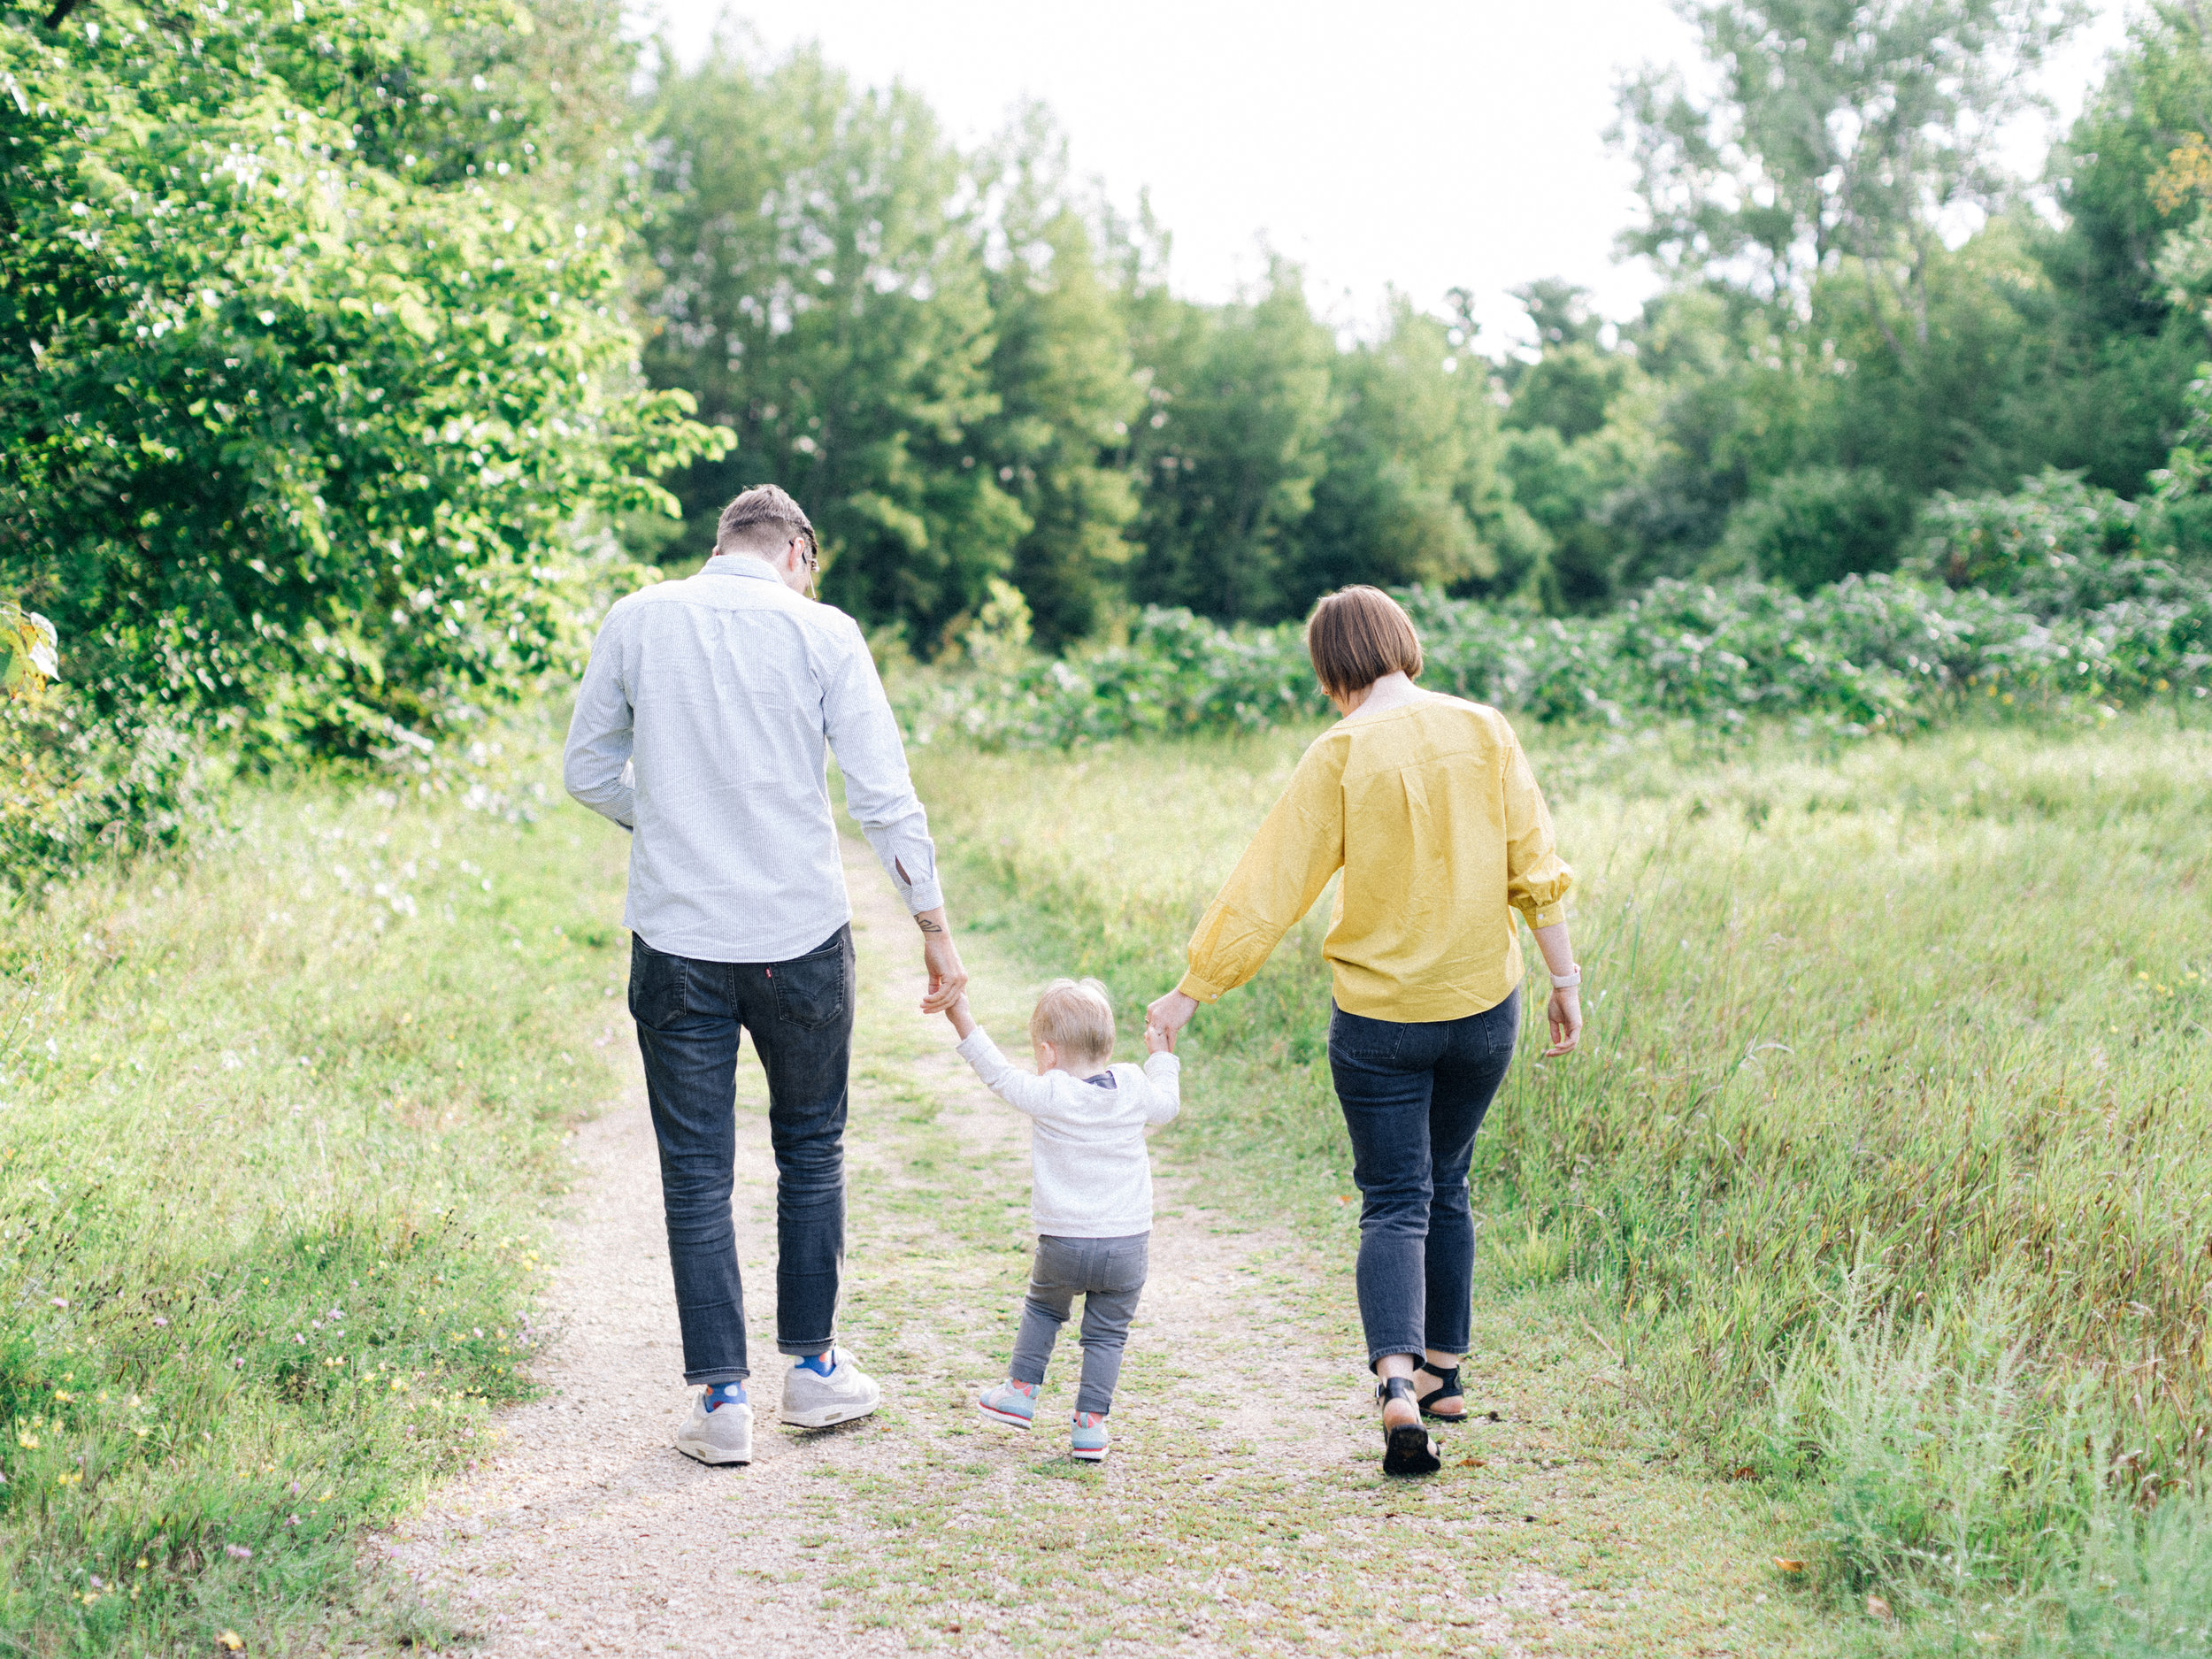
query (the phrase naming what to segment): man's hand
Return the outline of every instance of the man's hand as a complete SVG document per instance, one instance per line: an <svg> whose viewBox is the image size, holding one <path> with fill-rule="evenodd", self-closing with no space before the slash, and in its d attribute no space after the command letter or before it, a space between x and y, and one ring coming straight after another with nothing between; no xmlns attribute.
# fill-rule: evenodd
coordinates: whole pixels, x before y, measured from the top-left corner
<svg viewBox="0 0 2212 1659"><path fill-rule="evenodd" d="M946 912L941 907L916 914L914 918L924 937L924 963L928 974L928 990L920 1006L925 1015L948 1013L964 990L969 979L950 934Z"/></svg>
<svg viewBox="0 0 2212 1659"><path fill-rule="evenodd" d="M1553 990L1548 1006L1548 1021L1552 1042L1543 1056L1547 1058L1560 1057L1573 1051L1578 1046L1584 1023L1579 1003L1579 987L1565 987Z"/></svg>
<svg viewBox="0 0 2212 1659"><path fill-rule="evenodd" d="M1176 989L1155 1001L1148 1009L1146 1031L1148 1048L1152 1052L1161 1051L1152 1047L1152 1033L1156 1030L1165 1041L1165 1049L1172 1051L1176 1036L1199 1007L1195 1000Z"/></svg>

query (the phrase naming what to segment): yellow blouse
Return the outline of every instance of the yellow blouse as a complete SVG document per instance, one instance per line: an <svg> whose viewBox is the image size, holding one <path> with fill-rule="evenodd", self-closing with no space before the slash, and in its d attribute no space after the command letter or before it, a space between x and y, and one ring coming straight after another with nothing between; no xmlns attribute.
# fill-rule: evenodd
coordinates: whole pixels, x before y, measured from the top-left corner
<svg viewBox="0 0 2212 1659"><path fill-rule="evenodd" d="M1552 821L1523 750L1505 718L1494 708L1438 695L1399 709L1339 724L1315 741L1192 938L1182 992L1205 1002L1248 980L1340 867L1344 872L1323 950L1333 967L1336 1005L1351 1013L1408 1024L1457 1018L1496 1006L1517 987L1524 973L1515 909L1535 928L1559 922L1573 873L1556 854Z"/></svg>

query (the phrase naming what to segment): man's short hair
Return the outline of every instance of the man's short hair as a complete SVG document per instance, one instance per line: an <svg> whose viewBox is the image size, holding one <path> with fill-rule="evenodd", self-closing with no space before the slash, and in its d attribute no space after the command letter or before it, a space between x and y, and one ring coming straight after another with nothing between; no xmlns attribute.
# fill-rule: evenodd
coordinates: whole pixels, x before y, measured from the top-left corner
<svg viewBox="0 0 2212 1659"><path fill-rule="evenodd" d="M1387 674L1397 671L1417 679L1423 670L1423 653L1415 627L1402 607L1380 589L1359 584L1330 594L1318 600L1306 626L1305 640L1313 668L1325 691L1337 697L1363 690Z"/></svg>
<svg viewBox="0 0 2212 1659"><path fill-rule="evenodd" d="M747 488L728 503L720 514L715 544L716 553L741 552L773 555L795 538L811 534L810 520L794 498L776 485L761 485Z"/></svg>
<svg viewBox="0 0 2212 1659"><path fill-rule="evenodd" d="M1033 1041L1051 1044L1064 1060L1103 1061L1110 1057L1115 1041L1115 1021L1110 999L1104 986L1094 977L1078 980L1064 978L1050 982L1042 992L1031 1018L1029 1030Z"/></svg>

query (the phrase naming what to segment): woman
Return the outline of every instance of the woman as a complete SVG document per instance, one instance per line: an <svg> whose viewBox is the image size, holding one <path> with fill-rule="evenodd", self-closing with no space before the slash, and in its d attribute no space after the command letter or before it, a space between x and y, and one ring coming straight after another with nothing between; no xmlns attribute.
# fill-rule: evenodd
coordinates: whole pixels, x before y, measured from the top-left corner
<svg viewBox="0 0 2212 1659"><path fill-rule="evenodd" d="M1321 599L1306 626L1307 649L1321 686L1345 718L1315 741L1193 937L1182 984L1150 1006L1148 1022L1172 1035L1198 1007L1249 979L1340 869L1344 873L1324 949L1334 978L1328 1053L1363 1200L1356 1289L1386 1438L1386 1473L1425 1474L1440 1466L1422 1415L1453 1422L1466 1416L1457 1371L1468 1341L1475 1237L1467 1183L1473 1139L1516 1046L1523 963L1513 911L1525 917L1551 971L1549 1058L1572 1052L1580 1036L1579 979L1562 906L1572 873L1556 855L1549 815L1512 729L1497 710L1417 688L1423 657L1410 618L1381 590L1355 586Z"/></svg>

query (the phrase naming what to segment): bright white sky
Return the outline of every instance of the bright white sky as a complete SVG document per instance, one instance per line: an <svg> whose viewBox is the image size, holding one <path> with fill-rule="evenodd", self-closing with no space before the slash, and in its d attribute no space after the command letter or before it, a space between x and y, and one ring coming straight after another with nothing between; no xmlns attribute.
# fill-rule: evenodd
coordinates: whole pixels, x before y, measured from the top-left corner
<svg viewBox="0 0 2212 1659"><path fill-rule="evenodd" d="M1112 5L1048 0L742 0L727 12L776 53L810 40L864 84L902 81L926 96L955 137L967 142L997 130L1024 96L1043 99L1070 134L1075 164L1126 208L1144 188L1173 239L1170 280L1197 298L1225 298L1263 269L1263 242L1304 264L1314 299L1341 326L1369 323L1391 286L1432 307L1455 285L1474 290L1488 338L1521 334L1512 286L1556 273L1594 289L1602 312L1625 317L1655 286L1645 266L1612 259L1615 234L1632 217L1628 165L1603 143L1619 76L1647 59L1694 64L1695 37L1664 0L1399 0L1367 9L1303 0L1120 0ZM2047 73L2046 91L2070 120L2123 31L2124 0L2097 0L2095 22ZM643 27L657 16L680 57L695 60L725 13L726 0L632 0ZM2039 119L2014 143L2020 169L2038 172L2048 135Z"/></svg>

